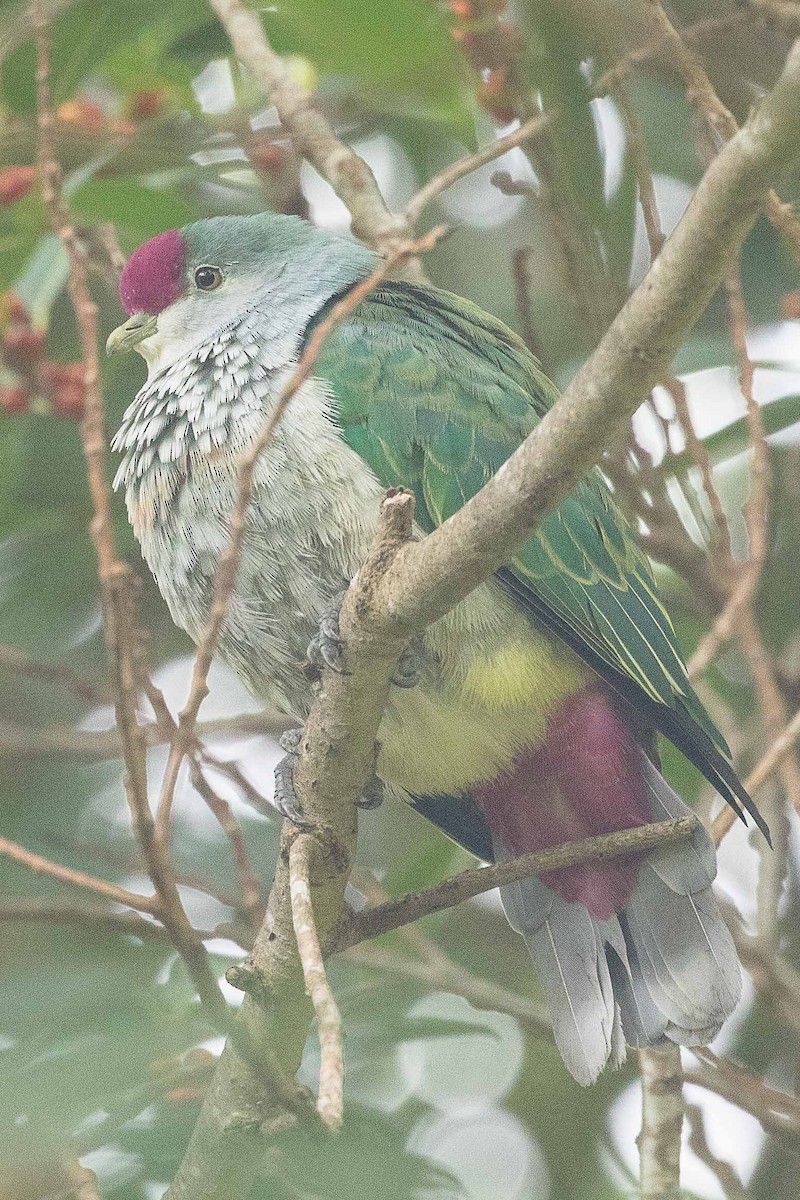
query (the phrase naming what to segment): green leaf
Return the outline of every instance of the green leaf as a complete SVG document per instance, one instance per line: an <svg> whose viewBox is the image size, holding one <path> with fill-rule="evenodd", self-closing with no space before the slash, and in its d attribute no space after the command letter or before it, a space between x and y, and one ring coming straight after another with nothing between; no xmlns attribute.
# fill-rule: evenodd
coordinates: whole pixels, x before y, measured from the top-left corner
<svg viewBox="0 0 800 1200"><path fill-rule="evenodd" d="M749 443L746 417L741 417L720 430L701 439L710 456L712 463L723 462L747 450ZM761 419L765 435L777 434L800 422L800 395L792 395L775 400L761 407ZM679 474L689 468L694 461L686 450L679 453L667 455L662 468L670 474Z"/></svg>
<svg viewBox="0 0 800 1200"><path fill-rule="evenodd" d="M53 21L50 55L52 100L56 106L75 94L81 83L99 71L105 58L134 40L141 31L162 27L166 42L208 20L208 10L201 0L176 0L167 6L160 0L138 0L121 12L118 0L78 0ZM35 51L31 40L32 32L28 24L28 39L9 55L3 65L2 84L2 99L13 112L28 114L35 113Z"/></svg>
<svg viewBox="0 0 800 1200"><path fill-rule="evenodd" d="M93 179L80 186L73 194L70 202L72 210L96 223L111 222L134 231L143 241L167 228L181 227L202 215L199 209L186 201L173 190L161 187L147 186L128 177L110 179Z"/></svg>
<svg viewBox="0 0 800 1200"><path fill-rule="evenodd" d="M271 40L280 52L297 53L309 58L321 72L353 75L362 83L379 85L400 94L428 99L445 97L463 89L469 78L464 58L451 36L449 23L443 9L425 0L385 0L384 4L369 0L294 0L267 12L266 21Z"/></svg>

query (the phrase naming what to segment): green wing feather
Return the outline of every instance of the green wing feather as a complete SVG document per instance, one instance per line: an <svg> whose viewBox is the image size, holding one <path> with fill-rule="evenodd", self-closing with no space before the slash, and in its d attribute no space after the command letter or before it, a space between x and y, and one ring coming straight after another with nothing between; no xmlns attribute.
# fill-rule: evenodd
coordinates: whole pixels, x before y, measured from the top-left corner
<svg viewBox="0 0 800 1200"><path fill-rule="evenodd" d="M519 338L505 326L465 300L434 289L390 282L375 292L324 343L315 371L332 386L345 441L366 461L385 486L409 486L416 493L418 524L431 532L478 492L556 400L557 392ZM594 470L539 526L497 577L538 623L558 635L697 765L737 811L743 806L763 825L732 767L728 747L690 686L671 622L659 598L651 567L599 472Z"/></svg>

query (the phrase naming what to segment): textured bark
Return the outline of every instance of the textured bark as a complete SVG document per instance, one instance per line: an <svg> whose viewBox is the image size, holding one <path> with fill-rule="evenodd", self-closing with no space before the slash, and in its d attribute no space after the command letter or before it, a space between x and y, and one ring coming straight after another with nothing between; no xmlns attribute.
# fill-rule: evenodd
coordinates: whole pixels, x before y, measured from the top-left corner
<svg viewBox="0 0 800 1200"><path fill-rule="evenodd" d="M683 1077L679 1047L672 1047L663 1050L650 1049L639 1052L642 1086L642 1129L639 1139L640 1169L639 1200L680 1200L680 1174L681 1140L685 1107L682 1089Z"/></svg>

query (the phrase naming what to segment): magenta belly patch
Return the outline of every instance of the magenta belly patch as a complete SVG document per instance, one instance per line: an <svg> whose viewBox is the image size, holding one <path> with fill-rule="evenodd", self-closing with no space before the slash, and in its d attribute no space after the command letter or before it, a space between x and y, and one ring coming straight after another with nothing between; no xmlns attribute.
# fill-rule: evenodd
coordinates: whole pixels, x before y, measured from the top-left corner
<svg viewBox="0 0 800 1200"><path fill-rule="evenodd" d="M549 720L546 742L537 748L520 754L512 770L474 792L494 836L514 855L543 850L562 843L643 825L651 820L640 762L640 748L622 714L605 694L593 688L570 697ZM551 872L541 878L564 899L581 901L596 918L606 919L624 907L635 886L641 855L631 855L601 866L583 865Z"/></svg>

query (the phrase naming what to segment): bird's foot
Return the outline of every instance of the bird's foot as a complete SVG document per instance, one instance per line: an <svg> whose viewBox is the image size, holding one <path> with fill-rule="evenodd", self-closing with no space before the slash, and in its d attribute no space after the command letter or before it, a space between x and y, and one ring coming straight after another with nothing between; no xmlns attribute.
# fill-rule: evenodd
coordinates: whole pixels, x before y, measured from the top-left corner
<svg viewBox="0 0 800 1200"><path fill-rule="evenodd" d="M383 803L384 797L384 786L383 781L374 775L365 788L363 794L356 802L356 806L363 810L369 810L378 808Z"/></svg>
<svg viewBox="0 0 800 1200"><path fill-rule="evenodd" d="M301 729L288 730L280 736L279 744L286 754L276 765L274 772L274 805L280 814L300 829L312 829L313 824L305 820L295 790L293 776L294 767L297 761L302 733ZM384 784L377 776L373 777L364 790L363 794L356 802L356 806L365 810L377 808L382 804L384 797Z"/></svg>
<svg viewBox="0 0 800 1200"><path fill-rule="evenodd" d="M327 667L341 674L346 673L342 663L342 644L339 628L339 617L342 603L346 592L342 591L323 609L319 621L318 631L310 640L306 654L308 662L314 671L320 671ZM405 689L416 687L421 679L425 663L425 653L422 639L416 636L402 652L391 682L394 686Z"/></svg>
<svg viewBox="0 0 800 1200"><path fill-rule="evenodd" d="M309 823L304 821L295 790L293 778L293 771L297 760L302 733L302 729L293 729L283 733L279 740L280 747L287 753L276 765L274 771L274 789L273 804L280 814L301 829L311 828Z"/></svg>
<svg viewBox="0 0 800 1200"><path fill-rule="evenodd" d="M342 591L323 609L319 620L318 631L311 639L306 652L308 661L313 668L320 671L327 667L341 674L345 673L342 663L342 643L339 631L339 614L346 591Z"/></svg>
<svg viewBox="0 0 800 1200"><path fill-rule="evenodd" d="M424 645L421 637L415 637L406 647L401 655L391 682L394 686L405 689L417 687L421 680L426 660Z"/></svg>

